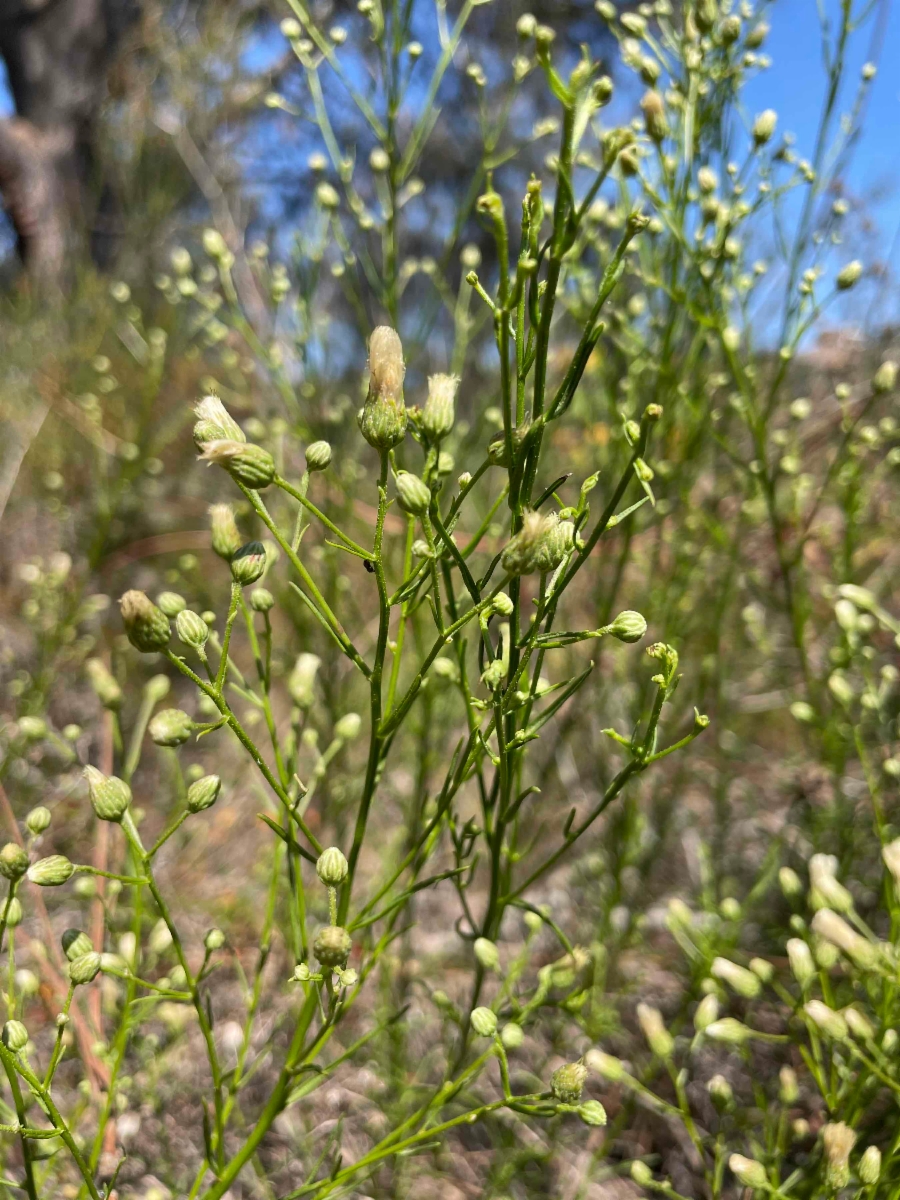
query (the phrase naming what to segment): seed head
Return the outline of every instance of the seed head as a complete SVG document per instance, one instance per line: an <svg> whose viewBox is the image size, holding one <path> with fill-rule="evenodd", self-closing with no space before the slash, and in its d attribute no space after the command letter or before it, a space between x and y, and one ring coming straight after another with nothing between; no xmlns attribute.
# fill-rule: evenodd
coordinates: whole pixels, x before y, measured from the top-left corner
<svg viewBox="0 0 900 1200"><path fill-rule="evenodd" d="M168 618L147 596L144 592L137 590L129 590L122 597L119 603L123 622L127 636L133 645L141 652L150 653L163 649L168 643L171 637L171 626Z"/></svg>
<svg viewBox="0 0 900 1200"><path fill-rule="evenodd" d="M256 541L251 541L240 547L232 557L230 565L233 579L243 587L256 582L265 572L267 561L266 549L262 542Z"/></svg>
<svg viewBox="0 0 900 1200"><path fill-rule="evenodd" d="M844 1122L833 1122L825 1125L822 1132L826 1169L826 1179L829 1187L836 1190L844 1187L848 1184L850 1175L849 1164L849 1157L857 1139L856 1133Z"/></svg>
<svg viewBox="0 0 900 1200"><path fill-rule="evenodd" d="M30 1038L26 1027L22 1022L15 1020L10 1020L4 1024L2 1032L2 1041L5 1047L13 1053L17 1054L24 1049Z"/></svg>
<svg viewBox="0 0 900 1200"><path fill-rule="evenodd" d="M496 1033L498 1026L497 1016L491 1009L481 1006L474 1009L471 1014L470 1021L472 1029L478 1036L491 1037Z"/></svg>
<svg viewBox="0 0 900 1200"><path fill-rule="evenodd" d="M227 439L218 439L204 442L200 445L201 453L201 460L222 466L236 481L251 489L262 490L271 484L275 474L275 463L270 453L263 448L254 444Z"/></svg>
<svg viewBox="0 0 900 1200"><path fill-rule="evenodd" d="M186 796L186 805L188 812L194 814L209 808L216 803L221 787L221 778L216 775L207 775L195 781L189 786Z"/></svg>
<svg viewBox="0 0 900 1200"><path fill-rule="evenodd" d="M122 690L104 662L97 657L86 660L85 667L89 682L102 705L106 708L114 711L120 708L122 701Z"/></svg>
<svg viewBox="0 0 900 1200"><path fill-rule="evenodd" d="M338 887L347 878L349 867L347 860L342 852L336 847L330 847L323 851L317 860L316 867L317 874L321 882L329 887Z"/></svg>
<svg viewBox="0 0 900 1200"><path fill-rule="evenodd" d="M455 417L455 399L459 381L459 376L444 374L436 374L428 378L428 396L421 415L421 426L427 438L434 443L451 433Z"/></svg>
<svg viewBox="0 0 900 1200"><path fill-rule="evenodd" d="M149 724L149 734L154 743L161 746L173 747L181 745L188 741L194 728L194 724L188 714L181 710L175 709L165 709L156 714Z"/></svg>
<svg viewBox="0 0 900 1200"><path fill-rule="evenodd" d="M19 879L29 870L29 859L25 850L16 843L8 842L0 851L0 875L11 881Z"/></svg>
<svg viewBox="0 0 900 1200"><path fill-rule="evenodd" d="M320 930L313 943L313 954L317 961L324 967L328 968L343 967L346 963L352 948L352 942L351 937L347 930L339 926L329 925Z"/></svg>
<svg viewBox="0 0 900 1200"><path fill-rule="evenodd" d="M216 504L209 507L209 512L211 531L211 543L213 551L228 562L241 545L241 537L236 525L233 510L229 504Z"/></svg>
<svg viewBox="0 0 900 1200"><path fill-rule="evenodd" d="M40 886L59 886L67 882L74 873L75 867L65 856L56 854L40 859L27 869L27 876L30 881ZM0 860L2 860L2 852L0 852Z"/></svg>
<svg viewBox="0 0 900 1200"><path fill-rule="evenodd" d="M194 410L197 420L193 430L193 437L198 449L202 449L203 443L225 440L236 442L246 442L246 437L240 426L231 416L220 399L213 395L207 395L195 406Z"/></svg>
<svg viewBox="0 0 900 1200"><path fill-rule="evenodd" d="M305 455L307 467L310 472L323 471L328 468L332 460L332 449L328 441L320 440L310 444L307 448Z"/></svg>
<svg viewBox="0 0 900 1200"><path fill-rule="evenodd" d="M580 1100L587 1077L587 1069L582 1062L576 1062L559 1067L552 1075L550 1083L553 1094L561 1103L576 1104Z"/></svg>
<svg viewBox="0 0 900 1200"><path fill-rule="evenodd" d="M127 783L115 776L106 776L93 766L86 766L83 773L87 782L92 806L97 816L102 820L117 822L121 821L131 801L131 790Z"/></svg>

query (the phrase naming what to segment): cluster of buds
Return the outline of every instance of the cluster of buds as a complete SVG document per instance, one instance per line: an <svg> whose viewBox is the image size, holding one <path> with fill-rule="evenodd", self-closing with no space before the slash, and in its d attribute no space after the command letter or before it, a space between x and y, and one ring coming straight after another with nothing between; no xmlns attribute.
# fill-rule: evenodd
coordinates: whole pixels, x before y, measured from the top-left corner
<svg viewBox="0 0 900 1200"><path fill-rule="evenodd" d="M369 344L369 367L370 377L366 400L358 415L359 426L365 440L376 449L386 452L404 439L408 419L403 396L403 384L405 368L401 341L396 331L388 326L379 326L372 333Z"/></svg>
<svg viewBox="0 0 900 1200"><path fill-rule="evenodd" d="M520 576L537 572L544 574L552 571L559 567L573 547L575 530L572 520L561 519L556 512L544 515L530 510L524 517L522 527L510 540L501 553L501 566L510 575Z"/></svg>

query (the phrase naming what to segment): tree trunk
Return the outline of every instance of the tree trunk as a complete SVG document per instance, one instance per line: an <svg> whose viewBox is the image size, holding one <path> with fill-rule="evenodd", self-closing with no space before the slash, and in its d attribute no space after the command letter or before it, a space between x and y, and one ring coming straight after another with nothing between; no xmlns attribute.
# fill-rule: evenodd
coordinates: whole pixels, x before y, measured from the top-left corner
<svg viewBox="0 0 900 1200"><path fill-rule="evenodd" d="M54 287L64 283L68 266L81 254L98 250L94 226L99 193L94 146L98 116L106 91L107 74L119 35L137 12L130 0L0 0L0 54L5 59L16 116L0 122L0 190L17 235L20 255L34 282Z"/></svg>

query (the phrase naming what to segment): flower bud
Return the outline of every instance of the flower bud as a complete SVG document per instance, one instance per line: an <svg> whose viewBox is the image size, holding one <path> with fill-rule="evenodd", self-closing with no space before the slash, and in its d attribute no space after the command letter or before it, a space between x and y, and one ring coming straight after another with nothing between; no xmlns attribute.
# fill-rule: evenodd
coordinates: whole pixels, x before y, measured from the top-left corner
<svg viewBox="0 0 900 1200"><path fill-rule="evenodd" d="M186 608L186 602L181 595L172 591L166 591L159 594L156 601L157 605L166 616L173 619L177 616L179 612Z"/></svg>
<svg viewBox="0 0 900 1200"><path fill-rule="evenodd" d="M294 703L301 709L309 709L313 703L315 678L321 663L321 659L312 653L304 652L299 655L288 679L288 690Z"/></svg>
<svg viewBox="0 0 900 1200"><path fill-rule="evenodd" d="M714 1041L730 1045L742 1045L755 1036L755 1031L734 1018L725 1017L711 1023L705 1030L705 1036Z"/></svg>
<svg viewBox="0 0 900 1200"><path fill-rule="evenodd" d="M814 999L807 1002L803 1007L803 1011L822 1033L837 1040L842 1040L847 1037L848 1028L843 1016L821 1001Z"/></svg>
<svg viewBox="0 0 900 1200"><path fill-rule="evenodd" d="M242 586L247 586L257 581L263 574L266 568L267 558L265 546L260 541L251 541L240 547L233 555L230 565L233 579Z"/></svg>
<svg viewBox="0 0 900 1200"><path fill-rule="evenodd" d="M823 854L814 854L809 861L810 887L809 902L814 909L829 908L837 912L846 913L851 911L853 907L852 895L835 879L838 863L834 856Z"/></svg>
<svg viewBox="0 0 900 1200"><path fill-rule="evenodd" d="M181 643L196 649L202 648L209 637L209 628L200 615L189 609L179 612L175 620L176 633Z"/></svg>
<svg viewBox="0 0 900 1200"><path fill-rule="evenodd" d="M830 1189L838 1190L847 1186L850 1177L849 1156L856 1142L856 1134L849 1126L842 1122L825 1124L822 1132L824 1153L826 1165L826 1180Z"/></svg>
<svg viewBox="0 0 900 1200"><path fill-rule="evenodd" d="M842 1010L842 1014L852 1035L860 1040L865 1041L871 1040L874 1036L874 1027L864 1015L851 1005Z"/></svg>
<svg viewBox="0 0 900 1200"><path fill-rule="evenodd" d="M431 499L431 491L422 479L413 473L405 471L399 471L395 477L400 507L407 513L420 516L427 512Z"/></svg>
<svg viewBox="0 0 900 1200"><path fill-rule="evenodd" d="M614 90L613 82L609 76L604 75L597 79L593 85L592 94L593 101L598 107L602 107L609 103L612 98Z"/></svg>
<svg viewBox="0 0 900 1200"><path fill-rule="evenodd" d="M578 1106L578 1115L585 1124L595 1127L604 1126L607 1124L607 1115L603 1105L598 1101L594 1100L590 1100Z"/></svg>
<svg viewBox="0 0 900 1200"><path fill-rule="evenodd" d="M758 1190L766 1188L768 1179L764 1165L756 1160L750 1159L738 1154L732 1154L729 1159L729 1167L740 1183L746 1187Z"/></svg>
<svg viewBox="0 0 900 1200"><path fill-rule="evenodd" d="M660 143L668 136L669 130L663 99L658 91L651 89L646 92L639 103L643 113L646 129L649 136L655 143Z"/></svg>
<svg viewBox="0 0 900 1200"><path fill-rule="evenodd" d="M728 45L734 44L740 37L742 29L742 25L740 17L735 14L731 14L722 21L720 28L720 34L723 44Z"/></svg>
<svg viewBox="0 0 900 1200"><path fill-rule="evenodd" d="M805 941L799 938L792 938L787 941L786 946L790 968L795 978L802 988L806 987L816 975L816 969L809 946Z"/></svg>
<svg viewBox="0 0 900 1200"><path fill-rule="evenodd" d="M562 1103L575 1104L580 1100L587 1077L587 1069L580 1061L559 1067L551 1076L550 1084L553 1095Z"/></svg>
<svg viewBox="0 0 900 1200"><path fill-rule="evenodd" d="M93 766L86 766L83 773L88 785L91 804L99 819L116 822L121 821L131 801L131 789L124 781L114 776L106 776Z"/></svg>
<svg viewBox="0 0 900 1200"><path fill-rule="evenodd" d="M206 933L204 940L204 945L207 951L211 953L221 949L225 942L225 936L221 929L213 928Z"/></svg>
<svg viewBox="0 0 900 1200"><path fill-rule="evenodd" d="M713 960L710 970L713 976L724 981L738 994L746 998L755 998L761 990L760 980L750 971L722 957L717 957Z"/></svg>
<svg viewBox="0 0 900 1200"><path fill-rule="evenodd" d="M29 869L29 859L25 850L16 843L8 842L0 851L0 875L11 881L21 878Z"/></svg>
<svg viewBox="0 0 900 1200"><path fill-rule="evenodd" d="M697 1032L702 1032L718 1018L719 1012L719 1000L713 992L703 998L698 1005L694 1015L694 1027Z"/></svg>
<svg viewBox="0 0 900 1200"><path fill-rule="evenodd" d="M347 930L339 926L329 925L320 930L313 943L313 953L317 961L324 967L331 968L344 966L349 956L352 946L351 937Z"/></svg>
<svg viewBox="0 0 900 1200"><path fill-rule="evenodd" d="M878 965L879 956L877 948L859 934L841 917L829 909L822 908L815 913L811 925L814 932L839 949L856 963L861 968L871 970Z"/></svg>
<svg viewBox="0 0 900 1200"><path fill-rule="evenodd" d="M209 808L216 803L221 787L221 778L216 775L207 775L197 780L188 787L186 798L186 805L188 812L194 814Z"/></svg>
<svg viewBox="0 0 900 1200"><path fill-rule="evenodd" d="M68 881L74 873L75 867L65 856L57 854L45 857L32 864L27 870L27 876L30 881L40 886L59 886ZM0 852L0 861L2 861L2 852Z"/></svg>
<svg viewBox="0 0 900 1200"><path fill-rule="evenodd" d="M21 1021L11 1020L4 1024L2 1032L2 1042L9 1051L16 1054L23 1050L29 1041L29 1035L26 1027Z"/></svg>
<svg viewBox="0 0 900 1200"><path fill-rule="evenodd" d="M636 1160L631 1163L630 1172L631 1178L639 1187L648 1188L653 1181L653 1173L649 1166L641 1160Z"/></svg>
<svg viewBox="0 0 900 1200"><path fill-rule="evenodd" d="M882 1154L878 1147L872 1145L867 1148L859 1160L858 1171L860 1182L867 1186L872 1186L878 1183L881 1171Z"/></svg>
<svg viewBox="0 0 900 1200"><path fill-rule="evenodd" d="M216 504L209 507L209 512L211 531L211 543L213 551L228 562L241 545L241 537L236 525L232 507L227 504Z"/></svg>
<svg viewBox="0 0 900 1200"><path fill-rule="evenodd" d="M779 885L785 897L789 899L799 896L803 890L802 882L796 872L791 867L781 867L778 873Z"/></svg>
<svg viewBox="0 0 900 1200"><path fill-rule="evenodd" d="M491 1037L496 1033L498 1026L497 1016L492 1010L483 1006L475 1008L472 1012L470 1018L471 1027L478 1036Z"/></svg>
<svg viewBox="0 0 900 1200"><path fill-rule="evenodd" d="M898 366L896 362L888 360L881 364L872 379L872 387L873 391L879 394L885 393L893 390L896 383L898 371Z"/></svg>
<svg viewBox="0 0 900 1200"><path fill-rule="evenodd" d="M515 1023L509 1023L503 1027L500 1034L502 1043L505 1049L512 1051L517 1049L524 1043L524 1032L521 1026Z"/></svg>
<svg viewBox="0 0 900 1200"><path fill-rule="evenodd" d="M474 943L474 952L477 960L484 969L491 971L500 971L499 951L495 943L484 937L478 937Z"/></svg>
<svg viewBox="0 0 900 1200"><path fill-rule="evenodd" d="M347 713L335 723L334 734L335 738L343 742L348 742L354 740L358 735L361 728L362 720L358 713Z"/></svg>
<svg viewBox="0 0 900 1200"><path fill-rule="evenodd" d="M723 1112L730 1108L734 1099L733 1090L727 1079L722 1074L716 1074L707 1082L707 1090L714 1105L719 1112Z"/></svg>
<svg viewBox="0 0 900 1200"><path fill-rule="evenodd" d="M45 806L37 806L28 813L25 823L28 830L33 836L37 836L44 832L49 826L51 822L51 813Z"/></svg>
<svg viewBox="0 0 900 1200"><path fill-rule="evenodd" d="M460 377L444 374L429 376L427 399L421 414L421 428L430 441L436 442L449 434L453 427L455 416L455 399Z"/></svg>
<svg viewBox="0 0 900 1200"><path fill-rule="evenodd" d="M558 547L553 539L559 522L555 513L545 516L531 510L525 514L522 527L508 542L501 554L501 565L504 571L512 575L523 575L538 571L545 572L555 568L562 559L562 555L553 562Z"/></svg>
<svg viewBox="0 0 900 1200"><path fill-rule="evenodd" d="M154 743L161 746L173 747L181 745L188 741L194 728L194 723L186 713L177 709L165 709L156 714L150 722L148 728L150 736Z"/></svg>
<svg viewBox="0 0 900 1200"><path fill-rule="evenodd" d="M11 927L17 927L21 922L23 918L23 911L21 903L17 897L14 896L8 899L5 910L7 925Z"/></svg>
<svg viewBox="0 0 900 1200"><path fill-rule="evenodd" d="M85 667L90 684L101 703L106 708L112 710L118 710L122 702L122 692L121 688L103 661L97 658L86 660Z"/></svg>
<svg viewBox="0 0 900 1200"><path fill-rule="evenodd" d="M799 1086L796 1073L790 1066L783 1066L779 1073L779 1100L786 1106L790 1106L796 1103L799 1098Z"/></svg>
<svg viewBox="0 0 900 1200"><path fill-rule="evenodd" d="M389 449L401 442L406 432L407 414L403 399L403 382L405 371L401 341L396 331L387 326L380 326L373 331L369 345L369 365L370 377L367 397L358 417L359 427L365 439L375 448L381 450Z"/></svg>
<svg viewBox="0 0 900 1200"><path fill-rule="evenodd" d="M74 985L82 985L91 982L100 971L102 963L101 954L91 951L71 961L68 970L69 978Z"/></svg>
<svg viewBox="0 0 900 1200"><path fill-rule="evenodd" d="M332 448L327 441L320 440L310 444L307 448L305 455L307 467L310 472L323 471L328 468L332 460Z"/></svg>
<svg viewBox="0 0 900 1200"><path fill-rule="evenodd" d="M671 1035L665 1027L661 1014L658 1009L643 1003L639 1003L636 1010L639 1023L652 1053L661 1058L666 1058L671 1055L674 1045Z"/></svg>
<svg viewBox="0 0 900 1200"><path fill-rule="evenodd" d="M585 1063L590 1069L595 1071L610 1082L619 1082L625 1077L626 1073L624 1065L621 1060L598 1049L590 1049L585 1056Z"/></svg>
<svg viewBox="0 0 900 1200"><path fill-rule="evenodd" d="M193 430L193 438L199 450L204 443L220 440L227 440L235 442L246 442L246 437L240 426L231 416L220 399L213 395L207 395L195 406L194 410L197 420Z"/></svg>
<svg viewBox="0 0 900 1200"><path fill-rule="evenodd" d="M275 606L275 599L271 592L263 587L253 588L253 590L250 595L250 605L253 611L264 613L268 612Z"/></svg>
<svg viewBox="0 0 900 1200"><path fill-rule="evenodd" d="M760 22L752 29L748 33L745 39L745 44L747 48L752 50L757 49L762 46L770 30L770 26L765 22Z"/></svg>
<svg viewBox="0 0 900 1200"><path fill-rule="evenodd" d="M756 117L752 129L752 135L757 147L769 142L774 133L777 122L777 113L771 109L767 109Z"/></svg>
<svg viewBox="0 0 900 1200"><path fill-rule="evenodd" d="M262 490L271 484L275 474L275 463L270 453L260 446L228 439L218 439L202 443L200 459L209 463L222 466L237 482L251 489Z"/></svg>
<svg viewBox="0 0 900 1200"><path fill-rule="evenodd" d="M624 610L617 615L613 622L608 628L608 632L618 640L627 643L635 643L643 638L647 629L647 622L641 614L632 610Z"/></svg>
<svg viewBox="0 0 900 1200"><path fill-rule="evenodd" d="M839 272L836 277L836 286L838 290L848 290L854 287L861 277L863 272L863 268L862 263L858 260L853 260L845 265Z"/></svg>
<svg viewBox="0 0 900 1200"><path fill-rule="evenodd" d="M749 968L762 983L769 983L772 979L774 975L774 967L770 961L757 957L750 960Z"/></svg>
<svg viewBox="0 0 900 1200"><path fill-rule="evenodd" d="M171 629L169 619L141 590L128 590L120 600L120 609L126 633L132 644L141 652L150 653L163 649L171 638Z"/></svg>
<svg viewBox="0 0 900 1200"><path fill-rule="evenodd" d="M317 874L321 882L329 887L336 888L347 878L349 867L347 860L342 852L336 847L330 847L323 851L317 860L316 867Z"/></svg>

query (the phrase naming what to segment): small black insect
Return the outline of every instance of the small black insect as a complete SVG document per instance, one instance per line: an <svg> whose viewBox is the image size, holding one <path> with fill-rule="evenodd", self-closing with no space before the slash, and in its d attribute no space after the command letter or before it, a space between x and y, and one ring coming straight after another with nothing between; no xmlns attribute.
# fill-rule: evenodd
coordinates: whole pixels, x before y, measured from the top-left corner
<svg viewBox="0 0 900 1200"><path fill-rule="evenodd" d="M369 560L363 560L365 568L368 573L375 573L375 566L373 562Z"/></svg>

